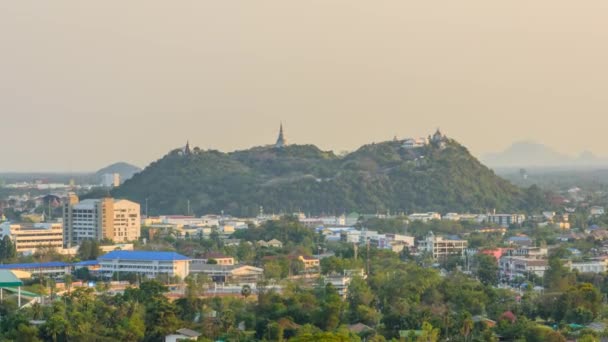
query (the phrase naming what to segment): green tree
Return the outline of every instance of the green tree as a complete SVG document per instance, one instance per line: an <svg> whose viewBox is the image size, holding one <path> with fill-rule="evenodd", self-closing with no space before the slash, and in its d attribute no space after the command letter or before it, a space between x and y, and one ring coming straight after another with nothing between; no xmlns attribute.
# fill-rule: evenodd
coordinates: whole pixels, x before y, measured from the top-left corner
<svg viewBox="0 0 608 342"><path fill-rule="evenodd" d="M481 282L485 285L496 285L498 282L498 275L499 269L497 261L493 256L484 254L479 254L475 257L477 265L477 276Z"/></svg>

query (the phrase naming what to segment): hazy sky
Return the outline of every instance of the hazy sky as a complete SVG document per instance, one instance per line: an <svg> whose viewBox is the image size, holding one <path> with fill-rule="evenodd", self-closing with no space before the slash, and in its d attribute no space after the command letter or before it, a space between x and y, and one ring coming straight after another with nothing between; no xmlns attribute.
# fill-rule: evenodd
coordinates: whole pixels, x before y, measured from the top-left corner
<svg viewBox="0 0 608 342"><path fill-rule="evenodd" d="M399 137L426 135L437 127L466 145L477 155L506 148L514 140L535 139L569 154L588 149L599 155L608 155L608 0L419 1L360 1L356 0L256 1L165 1L35 1L0 1L0 133L2 145L1 171L66 171L93 170L115 161L128 161L143 167L189 139L193 145L227 151L274 142L281 119L290 143L315 143L324 149L351 150L362 144Z"/></svg>

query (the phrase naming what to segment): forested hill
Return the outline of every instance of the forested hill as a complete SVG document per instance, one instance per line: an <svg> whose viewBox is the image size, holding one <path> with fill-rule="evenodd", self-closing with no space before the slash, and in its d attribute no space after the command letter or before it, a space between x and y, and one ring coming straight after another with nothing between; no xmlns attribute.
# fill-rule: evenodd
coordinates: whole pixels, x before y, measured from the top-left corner
<svg viewBox="0 0 608 342"><path fill-rule="evenodd" d="M181 150L174 150L142 171L113 191L113 196L127 198L143 204L147 197L150 214L186 214L189 201L192 214L221 213L243 216L256 215L262 205L266 213L289 213L300 211L313 214L349 212L353 211L369 213L386 211L397 212L431 211L485 212L491 210L541 209L545 201L537 189L523 190L500 178L471 155L465 147L447 138L444 145L432 144L412 149L404 149L400 140L366 145L354 152L340 157L311 145L293 145L282 148L260 147L228 153L211 150L205 151L196 148L190 153Z"/></svg>

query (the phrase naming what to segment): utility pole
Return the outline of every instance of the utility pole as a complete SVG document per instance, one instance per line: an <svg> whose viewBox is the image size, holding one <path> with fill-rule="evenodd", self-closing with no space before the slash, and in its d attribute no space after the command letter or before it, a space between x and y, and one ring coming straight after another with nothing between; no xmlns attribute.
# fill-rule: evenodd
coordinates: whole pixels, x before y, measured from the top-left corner
<svg viewBox="0 0 608 342"><path fill-rule="evenodd" d="M367 243L367 260L366 265L367 270L366 272L369 277L370 273L370 241L368 238Z"/></svg>

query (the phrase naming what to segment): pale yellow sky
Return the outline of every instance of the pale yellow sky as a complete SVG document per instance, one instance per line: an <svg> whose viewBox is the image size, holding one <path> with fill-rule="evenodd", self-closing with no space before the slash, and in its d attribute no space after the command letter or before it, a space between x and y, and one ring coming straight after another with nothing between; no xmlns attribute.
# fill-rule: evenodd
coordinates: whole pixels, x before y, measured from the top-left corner
<svg viewBox="0 0 608 342"><path fill-rule="evenodd" d="M515 140L535 139L569 154L588 149L599 155L608 155L605 133L608 122L608 1L537 0L491 1L485 0L437 1L281 0L265 1L62 1L0 1L0 120L3 150L0 170L92 170L121 159L143 166L189 139L193 145L227 151L274 142L279 122L283 120L290 143L315 143L324 149L351 150L365 143L400 137L425 135L439 126L478 155L503 149Z"/></svg>

